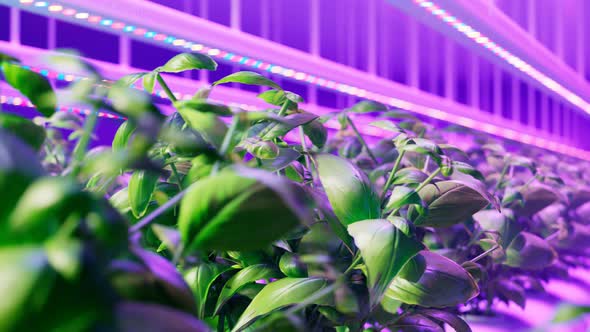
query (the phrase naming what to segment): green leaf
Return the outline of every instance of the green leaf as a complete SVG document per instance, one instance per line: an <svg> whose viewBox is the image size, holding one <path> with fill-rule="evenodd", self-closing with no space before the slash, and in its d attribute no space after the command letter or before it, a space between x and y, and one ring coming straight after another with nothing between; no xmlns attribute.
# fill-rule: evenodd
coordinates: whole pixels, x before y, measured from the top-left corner
<svg viewBox="0 0 590 332"><path fill-rule="evenodd" d="M40 163L34 150L30 147L11 134L6 132L3 128L0 128L0 154L3 158L0 158L0 189L3 198L0 202L0 220L4 220L7 215L11 212L20 196L32 181L44 173ZM6 225L0 222L0 228Z"/></svg>
<svg viewBox="0 0 590 332"><path fill-rule="evenodd" d="M218 149L220 149L226 133L228 129L226 124L214 114L210 113L197 112L186 109L180 109L179 112L182 116L182 117L190 127L202 136L206 141L214 146Z"/></svg>
<svg viewBox="0 0 590 332"><path fill-rule="evenodd" d="M211 330L206 324L198 320L192 315L181 311L175 310L167 306L155 304L138 302L120 302L116 307L115 318L116 316L117 331L124 332L148 331L153 332L178 331L193 332L207 332Z"/></svg>
<svg viewBox="0 0 590 332"><path fill-rule="evenodd" d="M204 100L196 99L192 99L190 100L183 100L174 102L174 106L178 109L184 108L195 111L215 114L221 116L230 116L233 114L230 109L230 108L224 105L211 103Z"/></svg>
<svg viewBox="0 0 590 332"><path fill-rule="evenodd" d="M127 120L120 125L113 139L112 146L113 151L121 151L126 149L128 145L129 140L136 129L135 125L134 125Z"/></svg>
<svg viewBox="0 0 590 332"><path fill-rule="evenodd" d="M276 240L299 224L309 220L309 211L303 204L301 190L292 183L284 179L260 170L240 170L240 174L232 170L228 170L197 182L182 199L178 223L185 247L189 249L252 250L262 248Z"/></svg>
<svg viewBox="0 0 590 332"><path fill-rule="evenodd" d="M496 281L493 285L493 290L497 293L499 297L507 302L509 301L513 302L523 309L525 308L526 299L525 292L524 288L515 282L507 279L501 279Z"/></svg>
<svg viewBox="0 0 590 332"><path fill-rule="evenodd" d="M419 191L419 195L428 206L428 214L421 216L416 216L416 211L411 206L408 214L417 226L442 227L450 226L465 221L475 213L488 205L490 202L477 191L466 185L457 181L440 181L435 184L430 184L426 186Z"/></svg>
<svg viewBox="0 0 590 332"><path fill-rule="evenodd" d="M465 174L471 175L473 177L478 180L483 181L485 180L484 176L476 169L472 166L466 163L458 161L453 161L452 164L453 169L454 169Z"/></svg>
<svg viewBox="0 0 590 332"><path fill-rule="evenodd" d="M298 255L289 252L285 252L281 257L279 261L279 268L286 276L290 277L299 278L308 276L308 272L306 267L301 261Z"/></svg>
<svg viewBox="0 0 590 332"><path fill-rule="evenodd" d="M263 141L256 137L251 137L241 141L236 147L239 151L244 149L257 158L265 160L278 158L280 151L278 147L275 143L268 141Z"/></svg>
<svg viewBox="0 0 590 332"><path fill-rule="evenodd" d="M173 254L178 250L181 241L179 232L176 228L168 227L157 224L152 225L152 230L157 237L162 242L158 251L164 248L170 250Z"/></svg>
<svg viewBox="0 0 590 332"><path fill-rule="evenodd" d="M113 84L118 85L119 85L127 87L131 86L148 74L149 73L131 73L133 74L129 74L122 77Z"/></svg>
<svg viewBox="0 0 590 332"><path fill-rule="evenodd" d="M51 116L55 112L57 105L57 98L48 80L43 76L32 71L23 68L19 65L8 62L1 62L1 68L7 83L27 97L40 113L47 117Z"/></svg>
<svg viewBox="0 0 590 332"><path fill-rule="evenodd" d="M229 266L215 263L203 263L184 272L184 277L187 283L193 292L197 306L197 316L202 319L209 315L206 310L206 305L208 300L211 287L215 281L225 272L231 269Z"/></svg>
<svg viewBox="0 0 590 332"><path fill-rule="evenodd" d="M283 278L265 286L252 301L242 314L232 331L234 332L241 331L258 318L271 313L274 311L290 305L298 304L307 301L309 297L313 296L328 286L328 280L320 278ZM333 299L331 294L326 294L308 304L325 305L329 305L333 303Z"/></svg>
<svg viewBox="0 0 590 332"><path fill-rule="evenodd" d="M376 220L365 220L354 223L348 226L348 230L360 252L367 269L367 273L368 285L370 289L370 303L372 308L379 304L388 286L406 263L424 247L421 243L407 236L388 221L378 219Z"/></svg>
<svg viewBox="0 0 590 332"><path fill-rule="evenodd" d="M236 273L233 277L228 280L222 289L217 301L215 312L216 315L224 304L242 288L245 286L258 280L267 280L273 278L279 278L283 277L282 273L270 265L264 264L256 264L244 268Z"/></svg>
<svg viewBox="0 0 590 332"><path fill-rule="evenodd" d="M89 199L87 195L82 192L79 184L70 178L66 177L45 177L36 181L27 188L16 205L13 212L8 219L9 230L12 235L12 240L20 239L19 242L26 242L30 241L39 242L46 240L55 233L64 220L72 212L77 211L81 212L88 208L89 204Z"/></svg>
<svg viewBox="0 0 590 332"><path fill-rule="evenodd" d="M3 53L0 52L0 65L3 62L21 62L18 59L11 56L7 54Z"/></svg>
<svg viewBox="0 0 590 332"><path fill-rule="evenodd" d="M416 168L411 167L407 167L400 170L395 174L392 184L394 185L398 185L402 184L416 187L420 183L424 182L428 177L428 175Z"/></svg>
<svg viewBox="0 0 590 332"><path fill-rule="evenodd" d="M362 151L363 147L362 143L355 137L347 137L342 143L342 144L338 150L338 155L346 159L353 159L357 157Z"/></svg>
<svg viewBox="0 0 590 332"><path fill-rule="evenodd" d="M570 321L580 317L586 314L590 313L590 306L585 306L567 303L563 303L558 306L553 321L555 323L560 323Z"/></svg>
<svg viewBox="0 0 590 332"><path fill-rule="evenodd" d="M321 149L325 144L327 140L328 136L327 130L320 120L316 119L316 120L310 122L304 125L303 126L304 133L310 140L315 146Z"/></svg>
<svg viewBox="0 0 590 332"><path fill-rule="evenodd" d="M455 330L455 332L470 332L472 331L468 324L462 319L458 316L452 313L440 310L425 309L420 310L420 314L426 315L428 317L434 318L443 322L447 324Z"/></svg>
<svg viewBox="0 0 590 332"><path fill-rule="evenodd" d="M510 266L528 270L540 270L552 264L556 260L557 255L553 248L543 239L529 232L521 232L512 241L506 250L506 259L505 264Z"/></svg>
<svg viewBox="0 0 590 332"><path fill-rule="evenodd" d="M0 285L0 291L4 294L8 294L2 301L2 305L0 309L0 331L12 331L23 320L28 318L28 314L35 310L31 304L44 305L47 299L52 280L54 276L49 267L46 255L41 248L22 246L15 247L4 247L0 248L0 273L3 281Z"/></svg>
<svg viewBox="0 0 590 332"><path fill-rule="evenodd" d="M427 307L434 307L439 308L453 306L466 302L478 295L479 291L477 284L471 275L463 268L453 261L445 257L429 251L422 251L411 260L424 262L417 265L425 264L425 269L421 271L421 269L410 271L405 270L415 266L416 265L406 265L400 272L400 276L396 277L389 286L388 295L405 303Z"/></svg>
<svg viewBox="0 0 590 332"><path fill-rule="evenodd" d="M281 90L277 90L271 89L273 90L268 90L261 93L257 96L257 97L262 99L268 103L277 106L281 106L286 100L285 91Z"/></svg>
<svg viewBox="0 0 590 332"><path fill-rule="evenodd" d="M372 122L368 125L375 127L383 129L391 132L398 133L404 132L404 130L392 122L387 120L379 120L377 121Z"/></svg>
<svg viewBox="0 0 590 332"><path fill-rule="evenodd" d="M279 151L278 156L273 159L269 160L262 160L262 168L271 172L279 171L285 168L298 159L301 155L299 152L291 148L279 148L278 151Z"/></svg>
<svg viewBox="0 0 590 332"><path fill-rule="evenodd" d="M46 243L45 248L48 261L53 268L55 270L60 273L63 277L71 281L75 280L80 272L82 263L83 246L80 241L71 239L63 238L58 236Z"/></svg>
<svg viewBox="0 0 590 332"><path fill-rule="evenodd" d="M255 72L245 71L241 71L229 75L213 83L213 86L225 83L239 83L251 85L264 86L270 87L278 90L282 90L280 86L271 80Z"/></svg>
<svg viewBox="0 0 590 332"><path fill-rule="evenodd" d="M415 204L422 204L422 201L420 197L417 192L410 188L401 186L396 186L393 190L386 206L386 210L390 210L389 211L400 208L406 205Z"/></svg>
<svg viewBox="0 0 590 332"><path fill-rule="evenodd" d="M417 314L410 315L404 316L397 320L392 324L387 326L390 330L404 332L444 332L444 329L438 324L423 315Z"/></svg>
<svg viewBox="0 0 590 332"><path fill-rule="evenodd" d="M364 173L347 160L331 155L324 154L316 156L316 161L318 165L318 171L321 182L325 190L333 210L335 214L343 225L348 225L361 220L374 219L378 219L381 215L380 200L371 183Z"/></svg>
<svg viewBox="0 0 590 332"><path fill-rule="evenodd" d="M211 58L209 56L198 53L182 53L175 56L171 59L163 66L158 68L157 71L161 72L172 73L176 73L185 71L189 70L202 69L209 70L213 71L217 69L217 63Z"/></svg>
<svg viewBox="0 0 590 332"><path fill-rule="evenodd" d="M143 86L146 91L151 94L154 91L156 79L159 74L160 73L154 72L149 72L144 75L143 80Z"/></svg>
<svg viewBox="0 0 590 332"><path fill-rule="evenodd" d="M500 237L499 243L503 248L507 248L512 241L522 229L522 227L514 218L512 211L509 209L503 209L502 212L495 210L483 210L478 212L473 215L473 219L477 222L482 229L488 232L492 232L497 233Z"/></svg>
<svg viewBox="0 0 590 332"><path fill-rule="evenodd" d="M128 189L129 200L133 214L137 218L141 218L146 212L153 193L158 182L159 175L142 170L138 170L133 173L129 182Z"/></svg>
<svg viewBox="0 0 590 332"><path fill-rule="evenodd" d="M381 111L385 111L388 109L387 106L378 102L365 100L360 102L356 104L350 108L350 111L356 113L365 113Z"/></svg>
<svg viewBox="0 0 590 332"><path fill-rule="evenodd" d="M540 211L546 207L552 204L559 199L557 192L550 187L543 185L539 185L528 187L521 191L525 203L523 207L518 207L520 206L512 207L517 215L531 216Z"/></svg>
<svg viewBox="0 0 590 332"><path fill-rule="evenodd" d="M271 140L278 137L283 136L292 130L298 127L309 123L318 118L318 116L314 114L306 112L302 112L289 115L283 118L282 122L274 122L270 124L270 130L264 134L261 138L265 140Z"/></svg>
<svg viewBox="0 0 590 332"><path fill-rule="evenodd" d="M37 151L40 149L45 140L46 134L44 128L23 117L8 113L0 113L0 128L3 128L7 132L12 134L18 137Z"/></svg>

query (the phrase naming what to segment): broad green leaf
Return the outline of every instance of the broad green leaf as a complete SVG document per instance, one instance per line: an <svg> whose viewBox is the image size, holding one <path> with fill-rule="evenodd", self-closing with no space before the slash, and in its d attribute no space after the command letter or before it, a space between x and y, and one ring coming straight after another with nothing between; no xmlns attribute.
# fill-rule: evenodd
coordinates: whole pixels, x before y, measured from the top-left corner
<svg viewBox="0 0 590 332"><path fill-rule="evenodd" d="M83 245L79 240L65 238L62 236L55 237L45 244L45 249L48 261L54 270L61 274L65 278L71 281L75 281L79 274L82 266Z"/></svg>
<svg viewBox="0 0 590 332"><path fill-rule="evenodd" d="M478 295L479 291L477 284L471 275L463 268L453 261L443 256L427 251L422 251L412 259L418 261L422 260L426 267L421 273L413 271L403 271L407 268L413 267L414 265L406 265L399 274L405 277L397 276L389 286L387 295L408 304L419 305L425 307L434 307L439 308L453 306L466 302Z"/></svg>
<svg viewBox="0 0 590 332"><path fill-rule="evenodd" d="M214 146L218 149L220 149L227 130L227 125L214 114L208 113L198 112L186 109L180 109L179 112L182 116L182 117L191 128L201 135L206 141Z"/></svg>
<svg viewBox="0 0 590 332"><path fill-rule="evenodd" d="M152 225L152 229L154 233L162 243L158 251L165 248L169 250L173 253L175 253L179 247L181 241L179 233L177 229L157 224Z"/></svg>
<svg viewBox="0 0 590 332"><path fill-rule="evenodd" d="M362 151L363 147L362 143L355 137L349 137L342 142L342 144L338 150L338 155L346 159L353 159L357 157Z"/></svg>
<svg viewBox="0 0 590 332"><path fill-rule="evenodd" d="M392 324L387 326L389 330L395 331L406 332L443 332L445 331L440 325L423 315L417 314L413 314L402 317L398 320L397 320Z"/></svg>
<svg viewBox="0 0 590 332"><path fill-rule="evenodd" d="M3 128L7 132L12 134L18 137L37 151L40 149L45 140L46 134L44 128L25 118L13 114L1 112L0 115L0 128Z"/></svg>
<svg viewBox="0 0 590 332"><path fill-rule="evenodd" d="M555 323L560 323L570 321L580 317L589 313L590 313L590 306L586 306L567 303L561 303L557 308L553 321Z"/></svg>
<svg viewBox="0 0 590 332"><path fill-rule="evenodd" d="M370 298L371 308L374 308L381 300L385 291L394 278L406 263L424 247L421 243L407 236L387 220L375 219L377 220L365 220L354 223L348 226L348 230L360 251L368 273L367 278L370 291Z"/></svg>
<svg viewBox="0 0 590 332"><path fill-rule="evenodd" d="M378 219L381 215L380 200L372 184L364 173L347 160L332 155L324 154L316 157L318 168L319 177L335 214L343 225L348 225L361 220L374 219Z"/></svg>
<svg viewBox="0 0 590 332"><path fill-rule="evenodd" d="M8 62L1 62L1 68L5 79L7 83L27 97L40 113L47 117L51 116L55 112L57 104L57 97L52 87L47 79L43 76L27 69L22 68L20 65Z"/></svg>
<svg viewBox="0 0 590 332"><path fill-rule="evenodd" d="M328 136L327 130L323 124L317 119L304 125L303 126L304 133L310 140L315 146L321 149L325 144L327 140Z"/></svg>
<svg viewBox="0 0 590 332"><path fill-rule="evenodd" d="M157 71L161 72L172 73L176 73L189 70L195 70L202 69L209 70L213 71L217 69L217 63L211 58L209 56L198 53L182 53L175 56L171 59L163 66L158 68Z"/></svg>
<svg viewBox="0 0 590 332"><path fill-rule="evenodd" d="M294 149L290 148L278 148L278 155L274 159L270 159L262 160L262 168L272 172L279 171L285 168L298 159L302 155Z"/></svg>
<svg viewBox="0 0 590 332"><path fill-rule="evenodd" d="M160 177L156 174L142 170L138 170L133 173L129 182L128 189L129 200L133 214L137 218L141 218L146 212L153 193Z"/></svg>
<svg viewBox="0 0 590 332"><path fill-rule="evenodd" d="M50 117L48 121L51 127L56 128L75 130L83 130L83 121L81 117L73 113L65 112L56 112Z"/></svg>
<svg viewBox="0 0 590 332"><path fill-rule="evenodd" d="M136 83L136 82L144 77L147 73L131 73L133 74L129 74L122 77L113 84L118 85L129 87Z"/></svg>
<svg viewBox="0 0 590 332"><path fill-rule="evenodd" d="M389 211L400 208L406 205L417 204L422 204L422 201L420 197L417 192L412 189L408 187L400 186L396 186L393 190L389 199L386 206L386 210L390 210Z"/></svg>
<svg viewBox="0 0 590 332"><path fill-rule="evenodd" d="M299 224L309 220L309 211L303 204L302 192L292 183L284 179L260 170L245 170L238 173L232 170L228 170L217 175L206 178L195 184L182 200L178 224L186 249L252 250L262 248L276 240Z"/></svg>
<svg viewBox="0 0 590 332"><path fill-rule="evenodd" d="M525 308L526 299L525 292L524 288L515 282L511 280L507 279L501 279L496 281L493 285L493 289L499 298L507 302L509 301L513 302L523 309Z"/></svg>
<svg viewBox="0 0 590 332"><path fill-rule="evenodd" d="M471 175L473 177L481 181L484 181L484 176L476 169L472 166L466 163L458 161L453 161L452 164L453 169L454 169L465 174Z"/></svg>
<svg viewBox="0 0 590 332"><path fill-rule="evenodd" d="M171 262L157 254L140 248L130 248L135 259L134 261L122 260L116 260L111 262L108 271L108 275L110 282L120 297L129 300L135 300L160 303L192 313L196 312L196 308L195 299L189 286L182 276Z"/></svg>
<svg viewBox="0 0 590 332"><path fill-rule="evenodd" d="M232 331L236 332L244 329L255 320L260 317L271 313L286 306L299 304L303 302L311 304L322 305L329 305L333 303L333 298L332 294L327 294L309 302L309 298L320 292L328 286L328 280L320 278L283 278L265 286L252 301L242 314Z"/></svg>
<svg viewBox="0 0 590 332"><path fill-rule="evenodd" d="M202 319L206 317L209 313L206 312L206 306L209 296L209 292L214 282L225 272L231 269L229 266L215 263L202 263L195 267L190 269L184 273L184 277L189 286L192 290L197 304L197 316Z"/></svg>
<svg viewBox="0 0 590 332"><path fill-rule="evenodd" d="M526 232L522 232L512 240L506 251L506 260L504 264L514 267L518 267L522 269L533 270L537 270L542 269L552 264L557 257L557 255L553 248L543 239L531 233Z"/></svg>
<svg viewBox="0 0 590 332"><path fill-rule="evenodd" d="M525 203L523 207L519 207L517 206L513 208L516 214L526 216L531 216L558 200L559 198L558 194L551 188L547 186L541 185L529 187L521 191Z"/></svg>
<svg viewBox="0 0 590 332"><path fill-rule="evenodd" d="M513 214L510 209L503 209L501 213L496 210L483 210L478 212L473 215L473 219L478 223L483 230L497 233L500 237L499 243L503 248L507 248L512 241L522 229L522 227L518 222L514 220Z"/></svg>
<svg viewBox="0 0 590 332"><path fill-rule="evenodd" d="M395 174L392 184L395 185L401 185L399 184L409 185L415 187L420 183L424 182L428 177L428 175L416 168L411 167L407 167L400 170Z"/></svg>
<svg viewBox="0 0 590 332"><path fill-rule="evenodd" d="M174 106L178 109L184 108L195 111L215 114L221 116L230 116L233 114L228 106L220 104L215 104L204 100L196 99L189 100L183 100L174 102Z"/></svg>
<svg viewBox="0 0 590 332"><path fill-rule="evenodd" d="M130 139L133 133L135 132L136 128L134 125L127 120L120 125L113 139L112 146L113 151L121 151L126 149L128 145Z"/></svg>
<svg viewBox="0 0 590 332"><path fill-rule="evenodd" d="M263 141L256 137L252 137L244 140L238 144L237 149L244 149L257 158L265 160L278 158L280 152L279 148L275 143L268 141Z"/></svg>
<svg viewBox="0 0 590 332"><path fill-rule="evenodd" d="M368 125L375 127L383 129L391 132L398 133L404 132L404 130L396 125L392 122L387 120L380 120L372 122Z"/></svg>
<svg viewBox="0 0 590 332"><path fill-rule="evenodd" d="M2 305L0 308L0 331L11 331L22 322L22 320L28 319L27 315L36 309L31 306L31 302L40 305L44 305L49 295L49 290L54 276L49 266L46 255L41 248L22 246L16 247L4 247L0 248L0 274L2 277L2 283L0 283L0 291L6 295L2 301Z"/></svg>
<svg viewBox="0 0 590 332"><path fill-rule="evenodd" d="M70 178L64 177L45 177L36 181L27 188L14 208L13 212L8 219L9 229L12 234L12 240L41 242L48 239L48 237L55 233L66 217L72 212L78 211L81 213L89 208L90 201L87 195L80 190L82 189L78 183Z"/></svg>
<svg viewBox="0 0 590 332"><path fill-rule="evenodd" d="M428 206L428 214L421 216L417 216L416 210L411 207L408 214L417 226L444 227L450 226L465 221L475 213L488 205L490 202L477 191L466 185L460 182L454 181L440 181L435 184L430 184L426 186L419 191L419 195Z"/></svg>
<svg viewBox="0 0 590 332"><path fill-rule="evenodd" d="M283 136L292 130L298 127L309 123L318 118L318 116L314 114L306 112L302 112L289 115L283 118L283 122L274 122L269 125L271 129L260 137L266 140L270 140L278 137Z"/></svg>
<svg viewBox="0 0 590 332"><path fill-rule="evenodd" d="M222 289L217 301L215 313L218 313L222 306L243 287L258 280L267 280L273 278L279 278L283 277L282 273L272 266L265 264L257 264L255 265L248 266L236 273L233 277L228 280Z"/></svg>
<svg viewBox="0 0 590 332"><path fill-rule="evenodd" d="M204 323L198 320L192 315L185 312L175 310L167 306L149 303L135 302L120 302L115 309L115 315L117 327L117 331L124 332L135 332L139 331L162 332L180 331L187 332L208 332L212 330Z"/></svg>
<svg viewBox="0 0 590 332"><path fill-rule="evenodd" d="M271 89L273 90L268 90L261 93L257 96L257 97L262 99L268 103L277 106L281 106L286 100L285 92L282 90L277 90Z"/></svg>
<svg viewBox="0 0 590 332"><path fill-rule="evenodd" d="M251 85L264 86L270 87L278 90L282 90L280 86L271 80L255 72L245 71L241 71L229 75L213 83L213 86L225 83L239 83Z"/></svg>
<svg viewBox="0 0 590 332"><path fill-rule="evenodd" d="M299 255L288 252L285 252L281 257L279 261L279 267L280 271L284 273L288 277L299 278L308 276L308 272L306 267L301 261Z"/></svg>
<svg viewBox="0 0 590 332"><path fill-rule="evenodd" d="M151 94L154 91L155 85L156 80L159 74L160 73L154 72L149 72L148 74L147 72L143 78L143 86L145 90L146 91Z"/></svg>
<svg viewBox="0 0 590 332"><path fill-rule="evenodd" d="M436 319L442 321L447 324L455 330L455 332L470 332L472 331L468 324L462 319L458 316L452 313L446 311L429 309L422 309L419 314L425 315Z"/></svg>
<svg viewBox="0 0 590 332"><path fill-rule="evenodd" d="M109 199L110 204L115 208L122 214L126 214L131 211L131 206L129 201L128 188L129 187L124 187L112 195Z"/></svg>
<svg viewBox="0 0 590 332"><path fill-rule="evenodd" d="M18 59L11 56L7 54L3 53L0 52L0 63L5 62L12 62L16 63L20 62Z"/></svg>
<svg viewBox="0 0 590 332"><path fill-rule="evenodd" d="M388 109L386 105L373 101L369 101L365 100L367 101L362 101L354 105L350 108L350 111L356 113L365 113L381 111L385 111Z"/></svg>

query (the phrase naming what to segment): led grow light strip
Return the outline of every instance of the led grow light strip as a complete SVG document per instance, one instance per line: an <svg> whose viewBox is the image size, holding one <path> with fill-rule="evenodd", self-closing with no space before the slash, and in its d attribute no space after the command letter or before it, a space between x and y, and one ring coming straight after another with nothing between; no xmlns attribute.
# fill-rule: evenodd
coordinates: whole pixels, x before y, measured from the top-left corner
<svg viewBox="0 0 590 332"><path fill-rule="evenodd" d="M590 115L590 104L581 97L576 94L541 72L525 61L510 52L496 43L491 38L476 30L472 27L462 22L453 14L437 5L433 1L423 0L412 0L415 4L435 17L451 26L458 31L477 44L480 45L499 58L510 65L526 74L547 88L581 109Z"/></svg>
<svg viewBox="0 0 590 332"><path fill-rule="evenodd" d="M4 95L0 95L0 104L4 105L20 107L35 108L35 106L29 101L25 99L18 96ZM86 116L91 114L93 111L90 109L75 107L62 106L58 106L55 111L62 112L67 112ZM121 120L125 120L125 118L121 116L114 114L100 111L95 113L97 113L99 117L111 119Z"/></svg>

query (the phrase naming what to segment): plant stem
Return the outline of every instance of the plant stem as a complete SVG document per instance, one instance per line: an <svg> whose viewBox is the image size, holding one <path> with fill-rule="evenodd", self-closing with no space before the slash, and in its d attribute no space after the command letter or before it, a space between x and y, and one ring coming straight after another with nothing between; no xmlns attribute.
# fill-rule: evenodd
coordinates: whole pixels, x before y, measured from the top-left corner
<svg viewBox="0 0 590 332"><path fill-rule="evenodd" d="M502 170L499 178L494 189L494 193L495 192L499 189L502 182L503 181L506 174L509 168L509 167L508 163L506 163L503 168Z"/></svg>
<svg viewBox="0 0 590 332"><path fill-rule="evenodd" d="M405 153L405 151L401 151L395 161L394 165L390 174L382 191L381 196L381 200L383 200L387 191L391 185L393 181L395 175L399 169L403 158Z"/></svg>
<svg viewBox="0 0 590 332"><path fill-rule="evenodd" d="M71 174L74 178L78 175L81 169L84 157L90 141L93 132L97 122L98 116L98 111L97 107L93 107L84 124L83 133L74 150L73 163L73 168Z"/></svg>
<svg viewBox="0 0 590 332"><path fill-rule="evenodd" d="M439 167L432 173L428 176L428 178L423 181L415 190L417 192L418 192L431 182L441 171L441 168Z"/></svg>
<svg viewBox="0 0 590 332"><path fill-rule="evenodd" d="M170 166L175 177L179 188L181 191L183 188L183 187L180 176L175 165L175 163L171 163ZM170 158L171 156L168 152L165 157Z"/></svg>
<svg viewBox="0 0 590 332"><path fill-rule="evenodd" d="M231 141L232 138L237 127L239 123L239 117L235 115L232 119L231 125L225 135L221 145L219 153L222 158L224 158L228 151ZM212 174L216 174L219 169L220 165L220 160L216 161L213 167L211 175Z"/></svg>
<svg viewBox="0 0 590 332"><path fill-rule="evenodd" d="M134 225L129 229L129 233L133 234L137 232L152 222L160 215L176 205L192 187L196 182L180 192L165 203L159 207L140 221Z"/></svg>
<svg viewBox="0 0 590 332"><path fill-rule="evenodd" d="M470 260L470 262L474 263L489 255L490 253L499 248L499 245L496 245L494 246L476 257Z"/></svg>
<svg viewBox="0 0 590 332"><path fill-rule="evenodd" d="M372 151L369 147L366 142L349 116L346 116L346 119L349 124L355 133L355 134L362 145L366 150L368 154L372 160L375 164L378 164L378 162Z"/></svg>
<svg viewBox="0 0 590 332"><path fill-rule="evenodd" d="M311 166L309 154L309 152L305 143L305 137L303 127L299 127L299 131L301 144L302 149L305 154L304 157L306 164L306 166L308 170L312 177L311 186L312 188L313 186L313 172Z"/></svg>
<svg viewBox="0 0 590 332"><path fill-rule="evenodd" d="M168 97L170 101L174 103L175 101L176 103L177 99L172 92L167 84L159 73L156 76L158 82Z"/></svg>
<svg viewBox="0 0 590 332"><path fill-rule="evenodd" d="M346 275L348 275L354 268L362 259L362 257L359 252L357 252L354 259L353 260L351 264L343 274Z"/></svg>

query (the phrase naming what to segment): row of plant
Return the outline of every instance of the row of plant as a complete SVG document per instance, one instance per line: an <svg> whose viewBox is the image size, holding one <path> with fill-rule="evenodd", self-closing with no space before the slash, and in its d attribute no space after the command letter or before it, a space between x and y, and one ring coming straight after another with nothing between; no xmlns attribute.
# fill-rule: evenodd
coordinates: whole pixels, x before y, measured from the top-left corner
<svg viewBox="0 0 590 332"><path fill-rule="evenodd" d="M509 151L489 138L459 128L435 129L408 113L366 100L337 113L319 116L298 108L303 99L256 72L236 72L196 92L192 100L177 100L161 74L195 70L216 70L216 63L205 55L184 53L152 71L129 75L106 87L97 69L67 54L48 56L49 63L89 78L72 84L61 92L69 101L126 116L109 147L89 148L97 121L96 112L83 119L71 113L55 112L57 96L47 79L20 66L17 59L0 54L3 79L31 100L41 114L34 122L10 113L0 113L0 271L3 302L0 308L0 331L358 331L367 330L414 331L442 331L445 323L458 331L470 331L464 315L491 315L496 301L513 302L524 308L528 289L541 290L548 277L567 274L568 267L583 265L590 236L590 198L588 165L525 147ZM268 87L259 97L269 103L269 109L250 112L209 102L208 95L218 85L230 83ZM363 138L355 124L356 116L374 116L373 125L390 134L371 145ZM174 112L164 117L149 95L157 84L166 91ZM475 144L465 151L446 143L444 137L450 130L472 138ZM340 129L328 135L326 121L338 121ZM140 82L144 91L129 87Z"/></svg>

